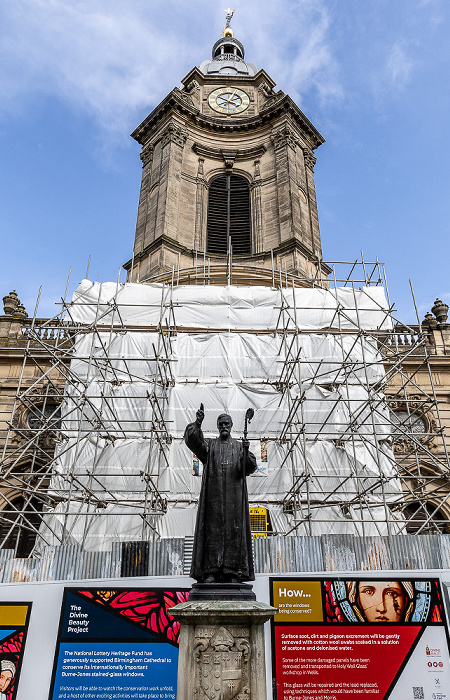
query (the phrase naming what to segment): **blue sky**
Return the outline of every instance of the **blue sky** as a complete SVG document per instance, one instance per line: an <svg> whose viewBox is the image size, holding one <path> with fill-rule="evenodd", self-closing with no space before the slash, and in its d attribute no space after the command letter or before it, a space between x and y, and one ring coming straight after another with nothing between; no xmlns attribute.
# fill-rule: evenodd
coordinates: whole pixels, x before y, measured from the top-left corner
<svg viewBox="0 0 450 700"><path fill-rule="evenodd" d="M43 285L39 315L54 315L72 265L71 291L85 275L90 254L90 279L116 280L122 263L131 257L141 173L139 147L128 135L192 67L208 57L224 23L224 2L209 0L190 3L168 0L3 0L0 7L0 297L15 288L31 315L39 287ZM327 140L317 151L316 185L325 260L354 260L363 249L365 258L385 261L390 294L403 321L415 322L408 281L411 277L422 318L437 296L450 301L449 259L450 109L449 0L241 0L232 23L236 36L244 43L247 59L266 69L282 91L288 92Z"/></svg>

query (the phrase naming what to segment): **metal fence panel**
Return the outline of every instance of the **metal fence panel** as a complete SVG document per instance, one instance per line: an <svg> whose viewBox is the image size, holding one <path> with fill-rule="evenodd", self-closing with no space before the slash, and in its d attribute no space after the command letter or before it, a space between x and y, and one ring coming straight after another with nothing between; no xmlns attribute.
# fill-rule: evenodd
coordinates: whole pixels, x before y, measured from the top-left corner
<svg viewBox="0 0 450 700"><path fill-rule="evenodd" d="M3 583L19 583L35 581L39 581L40 561L36 559L9 558L6 562L3 571Z"/></svg>
<svg viewBox="0 0 450 700"><path fill-rule="evenodd" d="M82 573L82 579L111 578L111 551L91 551L84 553L84 557Z"/></svg>
<svg viewBox="0 0 450 700"><path fill-rule="evenodd" d="M331 534L329 535L322 535L321 538L323 557L323 563L324 571L353 571L357 569L355 547L354 541L356 536L348 534Z"/></svg>
<svg viewBox="0 0 450 700"><path fill-rule="evenodd" d="M386 537L376 536L365 536L363 537L355 537L354 543L356 560L356 566L358 570L366 571L375 570L373 571L388 570L392 568L392 562L389 545L389 541Z"/></svg>
<svg viewBox="0 0 450 700"><path fill-rule="evenodd" d="M442 562L439 535L405 535L403 536L389 537L390 548L392 560L392 567L395 569L428 569L441 568Z"/></svg>
<svg viewBox="0 0 450 700"><path fill-rule="evenodd" d="M45 581L68 580L75 580L82 577L84 557L84 553L81 545L77 544L68 544L70 545L52 546L48 546L44 548L41 558L40 576L40 580Z"/></svg>
<svg viewBox="0 0 450 700"><path fill-rule="evenodd" d="M12 559L14 556L14 550L12 549L2 549L4 550L0 550L0 581L3 581L4 572L5 566L8 560Z"/></svg>

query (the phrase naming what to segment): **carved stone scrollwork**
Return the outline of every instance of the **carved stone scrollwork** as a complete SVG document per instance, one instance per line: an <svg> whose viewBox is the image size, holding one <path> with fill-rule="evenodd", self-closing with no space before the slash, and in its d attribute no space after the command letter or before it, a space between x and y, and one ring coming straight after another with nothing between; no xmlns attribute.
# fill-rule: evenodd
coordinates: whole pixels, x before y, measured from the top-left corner
<svg viewBox="0 0 450 700"><path fill-rule="evenodd" d="M197 641L196 642L194 648L194 657L196 662L200 664L201 658L201 653L207 651L209 644L209 640L207 639L201 639Z"/></svg>
<svg viewBox="0 0 450 700"><path fill-rule="evenodd" d="M140 155L140 158L142 162L143 167L144 167L152 162L153 158L154 148L152 144L151 144L144 146Z"/></svg>
<svg viewBox="0 0 450 700"><path fill-rule="evenodd" d="M195 90L199 90L200 88L199 84L196 80L192 80L186 87L187 92L192 92Z"/></svg>
<svg viewBox="0 0 450 700"><path fill-rule="evenodd" d="M304 150L304 159L306 167L311 168L309 169L314 170L314 168L316 161L317 160L312 151L306 150Z"/></svg>
<svg viewBox="0 0 450 700"><path fill-rule="evenodd" d="M196 681L197 697L202 700L212 700L218 698L222 700L250 700L249 662L251 653L250 641L238 634L243 630L223 627L214 630L200 629L202 635L208 634L208 637L197 638L194 651L194 656L196 663Z"/></svg>
<svg viewBox="0 0 450 700"><path fill-rule="evenodd" d="M237 153L236 152L232 152L222 151L222 155L224 160L225 167L227 170L231 170L233 168Z"/></svg>
<svg viewBox="0 0 450 700"><path fill-rule="evenodd" d="M258 87L258 91L262 93L265 97L269 97L274 92L266 82L262 82Z"/></svg>
<svg viewBox="0 0 450 700"><path fill-rule="evenodd" d="M161 142L163 147L172 142L177 144L182 148L184 147L187 137L187 129L181 126L174 123L169 123L167 127L162 136Z"/></svg>
<svg viewBox="0 0 450 700"><path fill-rule="evenodd" d="M435 448L433 433L436 433L437 427L437 423L431 412L421 396L417 395L411 395L406 399L388 399L387 402L391 413L393 446L394 453L403 454L407 454L413 449L414 443L426 444L429 450ZM398 425L398 429L396 432L396 425ZM413 437L409 438L408 433Z"/></svg>
<svg viewBox="0 0 450 700"><path fill-rule="evenodd" d="M25 394L20 405L16 408L12 421L12 427L16 430L12 442L16 444L31 441L38 444L44 449L48 451L54 448L56 442L59 438L59 432L61 420L60 407L62 398L60 394L55 394L51 387L48 392L46 383L37 387Z"/></svg>
<svg viewBox="0 0 450 700"><path fill-rule="evenodd" d="M298 143L298 141L293 130L286 124L283 128L271 134L271 139L275 149L281 148L287 145L294 149Z"/></svg>

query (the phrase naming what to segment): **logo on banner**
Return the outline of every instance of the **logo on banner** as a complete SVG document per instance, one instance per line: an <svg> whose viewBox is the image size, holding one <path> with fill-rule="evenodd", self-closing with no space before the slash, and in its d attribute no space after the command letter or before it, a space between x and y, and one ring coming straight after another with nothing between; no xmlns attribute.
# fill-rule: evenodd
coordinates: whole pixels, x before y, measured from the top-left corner
<svg viewBox="0 0 450 700"><path fill-rule="evenodd" d="M426 649L426 655L429 656L435 656L440 657L441 655L441 649L439 648L430 648L427 644Z"/></svg>

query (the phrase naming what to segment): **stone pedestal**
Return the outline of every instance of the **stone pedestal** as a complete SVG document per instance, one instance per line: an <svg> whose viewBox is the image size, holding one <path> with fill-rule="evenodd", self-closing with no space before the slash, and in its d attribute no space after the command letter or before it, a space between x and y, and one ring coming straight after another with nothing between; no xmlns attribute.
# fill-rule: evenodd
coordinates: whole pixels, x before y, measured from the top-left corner
<svg viewBox="0 0 450 700"><path fill-rule="evenodd" d="M217 582L213 583L195 583L192 588L189 594L189 601L204 601L208 600L213 601L225 600L230 601L256 601L256 596L253 591L251 584L245 583L238 583Z"/></svg>
<svg viewBox="0 0 450 700"><path fill-rule="evenodd" d="M277 610L269 605L255 601L194 600L179 605L171 609L171 615L181 622L178 673L177 700L266 700L266 681L264 635L264 623L276 614Z"/></svg>

